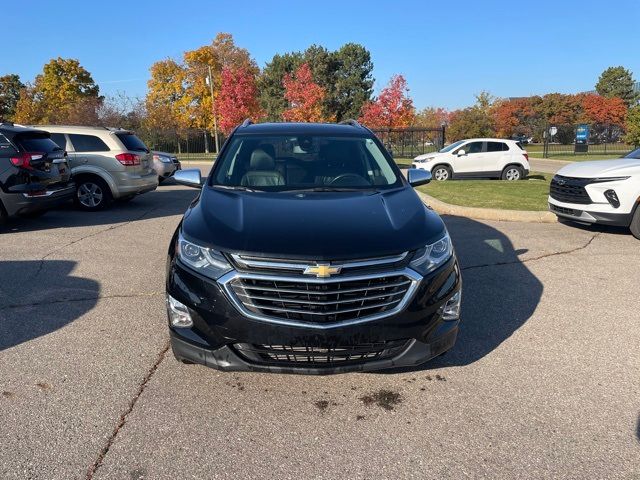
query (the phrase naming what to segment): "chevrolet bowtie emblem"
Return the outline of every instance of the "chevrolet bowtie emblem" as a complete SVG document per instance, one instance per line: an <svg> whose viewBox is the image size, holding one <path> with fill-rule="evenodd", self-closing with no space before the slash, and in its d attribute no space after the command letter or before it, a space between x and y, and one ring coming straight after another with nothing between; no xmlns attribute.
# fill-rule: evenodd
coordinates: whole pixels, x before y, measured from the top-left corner
<svg viewBox="0 0 640 480"><path fill-rule="evenodd" d="M317 264L319 265L305 267L307 268L302 272L306 275L314 275L319 278L327 278L335 274L339 274L342 267L338 266L332 266L328 264Z"/></svg>

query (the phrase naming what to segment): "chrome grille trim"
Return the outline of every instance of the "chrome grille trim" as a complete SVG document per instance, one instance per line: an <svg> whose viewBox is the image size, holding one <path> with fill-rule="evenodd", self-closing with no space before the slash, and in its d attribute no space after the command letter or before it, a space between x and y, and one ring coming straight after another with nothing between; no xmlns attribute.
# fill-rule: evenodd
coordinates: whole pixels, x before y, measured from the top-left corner
<svg viewBox="0 0 640 480"><path fill-rule="evenodd" d="M305 260L278 259L237 254L230 254L236 264L243 268L250 269L260 269L283 270L291 271L294 273L302 273L308 268L324 262L312 262ZM392 264L403 261L407 257L408 251L397 255L382 257L357 260L348 260L341 262L326 262L327 265L338 266L343 269L368 267Z"/></svg>
<svg viewBox="0 0 640 480"><path fill-rule="evenodd" d="M301 276L266 275L231 271L220 278L218 282L237 310L247 317L256 320L275 324L324 330L332 328L359 324L381 319L394 315L403 310L413 297L422 278L419 274L408 268L404 269L364 275L341 275L330 278L321 278ZM277 282L303 283L329 285L354 281L373 280L395 276L401 276L406 278L407 282L394 282L388 285L374 285L368 290L373 290L408 285L406 291L389 293L384 297L395 297L395 294L403 293L403 297L387 302L382 302L358 308L340 309L336 312L321 312L325 316L337 313L346 313L383 307L393 305L393 307L385 311L359 317L324 323L284 318L253 312L248 309L242 299L251 296L239 294L234 290L233 285L234 280L263 280ZM304 314L314 315L311 311L259 305L260 309L275 312ZM328 291L318 291L320 295L331 291L335 294L344 293L348 290L333 289ZM313 293L306 290L296 290L292 289L294 293L304 294ZM280 299L273 297L270 301L287 303L287 299ZM304 300L293 301L288 303L311 303ZM327 303L327 305L339 305L339 303ZM263 290L260 286L252 290ZM275 294L280 289L274 289ZM358 299L348 299L352 302ZM356 291L362 291L359 287ZM253 303L248 304L255 307Z"/></svg>

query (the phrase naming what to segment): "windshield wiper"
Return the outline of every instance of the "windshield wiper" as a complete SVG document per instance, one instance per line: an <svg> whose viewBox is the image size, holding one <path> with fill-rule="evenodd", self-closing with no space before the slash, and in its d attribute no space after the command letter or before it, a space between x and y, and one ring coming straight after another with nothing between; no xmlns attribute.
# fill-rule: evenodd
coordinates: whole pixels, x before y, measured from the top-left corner
<svg viewBox="0 0 640 480"><path fill-rule="evenodd" d="M338 187L334 187L326 186L324 187L314 187L298 189L284 190L287 192L347 192L368 191L373 190L373 187L369 188L360 188Z"/></svg>
<svg viewBox="0 0 640 480"><path fill-rule="evenodd" d="M227 185L215 184L211 186L213 187L220 188L228 190L242 191L253 192L264 192L264 190L253 189L245 186L237 185Z"/></svg>

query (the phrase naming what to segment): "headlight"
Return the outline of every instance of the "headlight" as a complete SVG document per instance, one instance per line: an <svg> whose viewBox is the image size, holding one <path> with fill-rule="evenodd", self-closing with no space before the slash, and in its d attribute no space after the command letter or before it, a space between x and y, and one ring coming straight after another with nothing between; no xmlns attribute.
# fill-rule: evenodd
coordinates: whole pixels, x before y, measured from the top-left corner
<svg viewBox="0 0 640 480"><path fill-rule="evenodd" d="M427 245L418 251L410 264L411 268L423 275L425 275L434 270L447 261L453 253L453 247L448 233L445 233L444 237L432 244Z"/></svg>
<svg viewBox="0 0 640 480"><path fill-rule="evenodd" d="M199 246L184 239L181 232L178 239L177 257L185 264L202 275L216 280L226 273L232 270L231 266L222 254L222 253L216 250Z"/></svg>
<svg viewBox="0 0 640 480"><path fill-rule="evenodd" d="M159 155L155 154L153 157L154 159L164 163L170 163L172 162L171 158L167 156Z"/></svg>

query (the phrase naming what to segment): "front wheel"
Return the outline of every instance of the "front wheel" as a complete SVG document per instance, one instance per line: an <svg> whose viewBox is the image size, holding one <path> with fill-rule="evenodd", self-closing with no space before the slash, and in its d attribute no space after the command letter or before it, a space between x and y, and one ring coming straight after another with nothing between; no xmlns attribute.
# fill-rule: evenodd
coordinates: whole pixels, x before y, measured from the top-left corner
<svg viewBox="0 0 640 480"><path fill-rule="evenodd" d="M105 208L110 202L112 197L108 185L101 178L86 178L77 182L76 195L74 199L75 203L80 209L88 211L96 211Z"/></svg>
<svg viewBox="0 0 640 480"><path fill-rule="evenodd" d="M507 166L503 171L501 176L502 180L513 181L519 180L523 179L524 175L523 169L520 166Z"/></svg>
<svg viewBox="0 0 640 480"><path fill-rule="evenodd" d="M446 181L451 179L452 175L451 169L449 167L442 165L437 165L432 171L432 176L435 180L440 181Z"/></svg>
<svg viewBox="0 0 640 480"><path fill-rule="evenodd" d="M632 218L632 220L629 227L632 234L635 238L640 240L640 204L638 204L635 209L635 212Z"/></svg>

